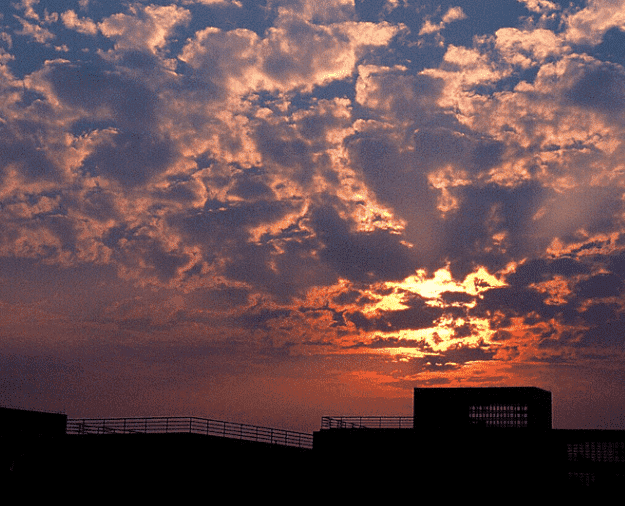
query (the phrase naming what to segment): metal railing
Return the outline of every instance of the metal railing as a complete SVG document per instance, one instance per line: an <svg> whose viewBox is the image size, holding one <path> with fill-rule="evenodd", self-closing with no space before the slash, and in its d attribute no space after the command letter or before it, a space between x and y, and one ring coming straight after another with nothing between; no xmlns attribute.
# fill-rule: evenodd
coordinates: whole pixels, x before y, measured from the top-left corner
<svg viewBox="0 0 625 506"><path fill-rule="evenodd" d="M350 428L400 428L402 429L413 428L413 417L403 416L324 416L322 419L321 429L333 429L337 428L341 429Z"/></svg>
<svg viewBox="0 0 625 506"><path fill-rule="evenodd" d="M189 433L207 435L295 447L312 449L313 439L311 434L230 422L192 417L148 417L142 418L68 419L66 433L71 434L150 434Z"/></svg>

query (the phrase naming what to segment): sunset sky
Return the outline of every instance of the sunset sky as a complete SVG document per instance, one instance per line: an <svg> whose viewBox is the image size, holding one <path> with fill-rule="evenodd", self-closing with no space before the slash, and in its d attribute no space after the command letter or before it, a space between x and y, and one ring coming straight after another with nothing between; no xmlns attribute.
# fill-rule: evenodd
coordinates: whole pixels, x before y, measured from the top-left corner
<svg viewBox="0 0 625 506"><path fill-rule="evenodd" d="M625 0L554 1L548 0L127 0L14 0L0 5L0 406L65 412L71 417L189 415L311 432L319 428L321 415L411 415L414 386L536 386L553 391L555 428L625 428Z"/></svg>

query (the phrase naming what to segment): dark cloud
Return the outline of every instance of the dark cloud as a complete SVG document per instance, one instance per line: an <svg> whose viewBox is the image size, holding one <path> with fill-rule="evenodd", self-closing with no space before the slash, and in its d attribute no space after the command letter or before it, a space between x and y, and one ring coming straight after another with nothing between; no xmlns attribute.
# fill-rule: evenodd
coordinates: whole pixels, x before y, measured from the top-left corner
<svg viewBox="0 0 625 506"><path fill-rule="evenodd" d="M120 58L116 61L122 66L130 69L139 70L147 70L149 71L160 66L161 62L155 55L143 51L129 50L121 53Z"/></svg>
<svg viewBox="0 0 625 506"><path fill-rule="evenodd" d="M136 186L147 183L155 176L165 171L177 156L175 145L169 140L145 133L129 132L116 132L100 144L90 156L86 158L83 164L84 170L94 176L100 175L111 178L125 185Z"/></svg>
<svg viewBox="0 0 625 506"><path fill-rule="evenodd" d="M605 63L597 63L583 70L571 88L565 92L565 98L572 104L596 110L612 116L620 114L625 108L625 70L621 66Z"/></svg>
<svg viewBox="0 0 625 506"><path fill-rule="evenodd" d="M57 63L52 66L49 78L54 91L60 99L68 105L83 110L93 116L104 118L111 117L120 128L135 131L149 131L155 127L157 99L156 95L142 83L123 76L113 70L103 62L97 63Z"/></svg>
<svg viewBox="0 0 625 506"><path fill-rule="evenodd" d="M482 343L477 346L465 346L458 344L444 351L437 354L426 353L423 357L410 358L410 365L416 372L427 371L440 374L443 376L425 380L425 384L445 384L450 382L449 377L444 376L444 373L460 370L462 366L472 362L478 362L491 361L495 359L496 352L491 350Z"/></svg>
<svg viewBox="0 0 625 506"><path fill-rule="evenodd" d="M591 321L596 320L598 316L606 316L608 319L584 331L583 335L572 345L576 347L591 348L598 348L612 351L609 353L616 353L625 351L625 319L622 313L615 315L610 307L601 307L596 310L591 312Z"/></svg>
<svg viewBox="0 0 625 506"><path fill-rule="evenodd" d="M544 190L538 183L527 183L512 187L504 187L492 184L483 187L467 186L454 190L460 202L460 208L451 215L446 225L444 252L450 261L450 269L455 278L462 279L478 265L484 266L491 272L496 272L505 266L512 259L520 259L548 244L536 244L536 238L528 226L544 198ZM500 249L493 244L493 236L499 233L505 234L505 246Z"/></svg>
<svg viewBox="0 0 625 506"><path fill-rule="evenodd" d="M77 253L77 232L75 224L71 219L61 214L55 214L41 219L42 225L53 233L55 237L59 240L61 250L68 251L73 253Z"/></svg>
<svg viewBox="0 0 625 506"><path fill-rule="evenodd" d="M496 353L495 351L488 348L483 343L477 347L471 346L464 346L459 344L450 348L442 353L441 356L435 359L437 363L445 364L451 362L459 364L475 361L486 361L493 360Z"/></svg>
<svg viewBox="0 0 625 506"><path fill-rule="evenodd" d="M497 311L503 312L507 316L523 316L533 313L540 315L544 318L551 318L559 311L558 307L545 304L546 295L539 292L533 289L510 287L501 287L484 291L478 301L476 307L470 310L470 314L487 318Z"/></svg>
<svg viewBox="0 0 625 506"><path fill-rule="evenodd" d="M161 281L167 281L177 276L178 270L189 262L190 258L188 255L176 252L169 252L165 250L157 244L154 244L143 256L148 266L152 267Z"/></svg>
<svg viewBox="0 0 625 506"><path fill-rule="evenodd" d="M269 331L270 329L269 324L273 321L281 321L290 316L291 312L290 310L284 310L280 309L276 310L264 309L256 310L249 311L236 318L236 322L244 327L249 329Z"/></svg>
<svg viewBox="0 0 625 506"><path fill-rule="evenodd" d="M518 266L514 272L508 275L506 279L509 284L516 286L527 286L531 284L538 283L551 279L556 275L559 275L568 278L589 273L589 267L581 262L572 258L568 258L564 257L550 260L542 259L536 259L530 260Z"/></svg>
<svg viewBox="0 0 625 506"><path fill-rule="evenodd" d="M607 31L604 35L602 42L594 48L593 55L600 60L606 61L625 66L625 31L621 30L620 27L615 27Z"/></svg>
<svg viewBox="0 0 625 506"><path fill-rule="evenodd" d="M362 292L355 290L351 290L344 292L337 296L333 299L335 303L342 305L349 304L353 304L357 302L362 296Z"/></svg>
<svg viewBox="0 0 625 506"><path fill-rule="evenodd" d="M464 323L464 324L453 327L453 339L459 339L469 337L473 334L473 332L477 330L476 326L468 323Z"/></svg>
<svg viewBox="0 0 625 506"><path fill-rule="evenodd" d="M377 229L372 232L355 232L350 229L350 224L342 219L333 207L316 207L311 214L311 225L323 247L319 253L320 259L329 265L341 276L353 281L382 281L401 280L413 273L416 267L409 248L402 244L400 235L385 230Z"/></svg>
<svg viewBox="0 0 625 506"><path fill-rule="evenodd" d="M498 330L492 334L491 339L492 341L496 342L501 341L505 341L509 340L512 336L513 335L509 332L504 330Z"/></svg>
<svg viewBox="0 0 625 506"><path fill-rule="evenodd" d="M357 168L361 170L367 181L373 188L379 198L386 202L398 205L399 209L403 210L406 203L400 202L406 195L407 191L417 200L427 186L426 178L416 170L412 170L413 164L402 155L395 144L384 135L379 136L357 136L347 141L352 160Z"/></svg>
<svg viewBox="0 0 625 506"><path fill-rule="evenodd" d="M274 192L262 179L262 175L256 176L252 174L245 173L235 178L235 181L229 193L247 200L263 199L267 199L271 200L274 196Z"/></svg>
<svg viewBox="0 0 625 506"><path fill-rule="evenodd" d="M345 327L346 325L344 315L345 311L339 311L327 305L319 308L309 307L300 307L299 311L306 314L314 319L319 318L325 311L331 314L332 320L332 324L330 324L330 327Z"/></svg>
<svg viewBox="0 0 625 506"><path fill-rule="evenodd" d="M473 301L475 297L471 295L464 292L459 292L448 291L440 293L440 298L444 301L446 305L448 305L456 303L467 304Z"/></svg>
<svg viewBox="0 0 625 506"><path fill-rule="evenodd" d="M482 172L490 169L501 162L504 151L504 144L493 139L483 138L470 138L463 132L443 128L431 129L419 129L414 135L413 140L417 158L430 169L435 169L450 164L474 172Z"/></svg>
<svg viewBox="0 0 625 506"><path fill-rule="evenodd" d="M5 125L0 125L0 168L6 174L8 167L16 167L28 180L53 179L58 179L61 174L46 152L46 148L40 141L42 129L40 125L24 123L21 128L22 132L12 130Z"/></svg>
<svg viewBox="0 0 625 506"><path fill-rule="evenodd" d="M275 163L287 168L293 177L300 183L308 183L313 174L314 165L311 156L311 151L309 146L304 140L284 135L276 129L266 125L261 125L256 132L257 145L259 150L263 157L264 162L268 164Z"/></svg>
<svg viewBox="0 0 625 506"><path fill-rule="evenodd" d="M394 332L402 330L414 330L430 328L435 326L436 321L446 312L441 308L427 305L426 300L418 296L414 296L410 300L406 300L402 303L410 307L404 309L389 311L379 311L370 316L365 315L359 311L349 312L345 314L346 319L355 325L358 330L370 331L373 330L383 332Z"/></svg>
<svg viewBox="0 0 625 506"><path fill-rule="evenodd" d="M193 307L197 307L205 309L209 311L221 311L228 312L233 310L237 310L243 306L247 305L250 295L250 290L245 288L231 287L222 285L213 289L198 289L186 295L186 298Z"/></svg>
<svg viewBox="0 0 625 506"><path fill-rule="evenodd" d="M370 320L365 314L360 311L356 311L351 313L346 313L346 319L355 325L356 329L361 330L368 332L374 328L374 321Z"/></svg>
<svg viewBox="0 0 625 506"><path fill-rule="evenodd" d="M424 299L413 300L409 303L410 307L406 309L391 311L385 311L381 313L381 316L376 319L376 330L385 331L393 331L410 329L413 330L429 328L433 327L438 319L442 316L443 312L441 308L429 306L425 303Z"/></svg>
<svg viewBox="0 0 625 506"><path fill-rule="evenodd" d="M296 211L299 207L300 202L295 199L291 201L272 201L260 200L256 202L224 202L217 200L207 200L203 208L198 210L191 210L181 215L175 215L171 217L170 222L173 226L181 231L192 243L203 243L219 247L224 243L244 244L247 240L247 233L250 227L266 223L272 223L282 218L289 212Z"/></svg>
<svg viewBox="0 0 625 506"><path fill-rule="evenodd" d="M417 348L421 349L428 346L421 340L418 340L392 337L384 338L376 335L370 342L359 342L353 345L345 346L346 349L352 349L367 348L374 349L397 348Z"/></svg>
<svg viewBox="0 0 625 506"><path fill-rule="evenodd" d="M614 322L618 317L618 305L613 303L597 303L593 304L582 312L581 315L585 324L595 326L602 326L609 322Z"/></svg>
<svg viewBox="0 0 625 506"><path fill-rule="evenodd" d="M362 175L369 188L375 191L377 199L394 210L397 216L406 220L405 239L413 245L412 254L419 267L435 270L444 266L444 255L441 247L446 235L443 226L443 222L437 209L437 196L427 179L424 162L413 151L400 149L388 132L365 134L357 134L345 140L352 165L357 172Z"/></svg>
<svg viewBox="0 0 625 506"><path fill-rule="evenodd" d="M576 285L576 293L579 298L584 299L594 299L617 296L622 292L623 286L623 279L620 277L613 274L599 274L581 281Z"/></svg>
<svg viewBox="0 0 625 506"><path fill-rule="evenodd" d="M153 193L157 198L170 200L184 204L190 204L198 198L198 189L190 177L179 177L173 176L167 178L169 183L167 187L157 190Z"/></svg>
<svg viewBox="0 0 625 506"><path fill-rule="evenodd" d="M117 220L121 217L116 208L115 195L111 192L105 190L98 186L96 186L85 192L80 201L72 201L71 206L76 206L80 208L83 213L97 220Z"/></svg>

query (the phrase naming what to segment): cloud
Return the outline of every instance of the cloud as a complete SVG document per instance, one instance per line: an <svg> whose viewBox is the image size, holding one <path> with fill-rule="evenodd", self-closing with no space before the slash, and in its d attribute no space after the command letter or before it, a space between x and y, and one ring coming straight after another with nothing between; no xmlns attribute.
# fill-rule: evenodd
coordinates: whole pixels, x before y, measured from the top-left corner
<svg viewBox="0 0 625 506"><path fill-rule="evenodd" d="M450 7L442 17L440 23L433 23L430 19L426 19L418 34L423 35L437 34L443 30L448 24L466 19L467 16L461 7L455 6L457 7Z"/></svg>
<svg viewBox="0 0 625 506"><path fill-rule="evenodd" d="M49 64L47 77L52 86L53 92L68 106L72 108L74 113L83 110L82 116L89 115L91 122L113 120L116 126L133 131L144 131L153 128L156 118L157 95L141 82L127 77L113 70L106 65L84 62L70 63L63 60Z"/></svg>
<svg viewBox="0 0 625 506"><path fill-rule="evenodd" d="M333 24L345 21L352 21L355 17L355 9L354 0L324 0L322 3L314 0L272 0L270 3L272 8L276 9L280 12L289 12L301 16L315 24Z"/></svg>
<svg viewBox="0 0 625 506"><path fill-rule="evenodd" d="M39 16L34 7L39 4L39 0L20 0L19 2L15 2L14 7L19 10L24 10L24 17L35 20L39 20Z"/></svg>
<svg viewBox="0 0 625 506"><path fill-rule="evenodd" d="M524 68L529 68L537 64L541 64L551 57L555 57L567 52L570 50L566 44L559 35L549 30L538 28L534 28L530 30L522 30L515 28L501 28L495 33L496 40L495 45L496 49L505 60L512 65Z"/></svg>
<svg viewBox="0 0 625 506"><path fill-rule="evenodd" d="M103 175L125 185L134 186L144 184L154 176L160 174L166 170L174 160L176 155L174 146L168 140L151 135L129 132L111 132L84 161L82 168L92 176Z"/></svg>
<svg viewBox="0 0 625 506"><path fill-rule="evenodd" d="M188 23L191 18L189 11L176 5L162 6L153 5L143 6L139 4L130 4L129 9L129 14L115 14L105 19L97 25L104 36L114 39L118 50L144 48L151 52L161 49L166 45L175 28L179 25Z"/></svg>
<svg viewBox="0 0 625 506"><path fill-rule="evenodd" d="M61 18L66 28L70 29L75 30L80 33L88 35L96 35L98 32L98 28L95 22L88 18L79 18L77 14L73 10L69 10L61 14Z"/></svg>
<svg viewBox="0 0 625 506"><path fill-rule="evenodd" d="M415 265L410 249L401 242L401 236L392 234L384 230L376 230L372 232L355 232L350 230L349 224L344 221L334 209L328 206L315 208L311 214L311 226L316 233L323 247L319 253L319 258L333 268L338 275L353 281L401 280L414 272Z"/></svg>
<svg viewBox="0 0 625 506"><path fill-rule="evenodd" d="M544 13L560 9L559 5L555 3L548 0L517 0L521 3L525 4L528 10L538 13Z"/></svg>
<svg viewBox="0 0 625 506"><path fill-rule="evenodd" d="M261 38L253 32L240 29L225 32L215 28L208 28L200 32L185 46L180 59L214 83L239 94L244 94L256 89L261 89L286 91L296 89L310 92L315 85L319 86L335 80L347 79L353 73L359 53L367 47L384 45L399 32L399 28L388 24L376 25L372 24L348 22L325 26L313 24L304 18L284 11L278 18L276 25Z"/></svg>
<svg viewBox="0 0 625 506"><path fill-rule="evenodd" d="M566 39L577 44L598 44L606 32L612 28L625 29L625 3L621 0L589 0L585 7L569 14L565 18L567 28L565 34Z"/></svg>
<svg viewBox="0 0 625 506"><path fill-rule="evenodd" d="M17 17L18 21L22 24L22 30L15 33L21 35L32 37L35 41L41 44L44 44L56 38L55 34L43 27L38 24L31 23L24 19Z"/></svg>
<svg viewBox="0 0 625 506"><path fill-rule="evenodd" d="M173 0L169 2L76 2L59 12L33 0L0 7L5 25L0 40L0 305L8 318L0 323L5 346L15 357L59 355L58 364L80 363L85 378L67 388L90 389L104 378L131 403L132 390L156 381L167 399L207 398L197 381L221 385L224 405L232 406L232 384L248 381L266 382L275 396L275 383L322 385L332 400L354 391L390 397L413 382L524 382L554 377L552 367L622 368L624 138L623 134L624 72L617 45L621 25L617 2L591 2L580 8L560 9L555 3L539 0L510 1L487 19L478 15L486 4L447 3L439 8L409 1L281 1ZM46 374L28 376L29 386L53 376L52 367L38 360ZM65 379L73 374L71 367L56 374Z"/></svg>
<svg viewBox="0 0 625 506"><path fill-rule="evenodd" d="M189 5L198 4L212 6L230 6L232 5L238 7L243 7L240 1L234 0L182 0L182 5Z"/></svg>
<svg viewBox="0 0 625 506"><path fill-rule="evenodd" d="M359 65L358 70L358 78L356 84L356 99L357 103L378 113L383 119L408 121L412 124L426 123L432 116L432 109L441 90L441 81L424 75L412 75L407 72L407 68L402 66L386 67L375 65Z"/></svg>
<svg viewBox="0 0 625 506"><path fill-rule="evenodd" d="M52 179L58 176L60 172L54 163L37 142L24 131L15 130L8 126L4 125L0 129L0 156L1 160L0 165L3 169L4 183L7 184L11 175L15 171L30 181L45 179Z"/></svg>
<svg viewBox="0 0 625 506"><path fill-rule="evenodd" d="M614 114L620 117L620 113L625 107L625 85L623 81L625 70L622 66L594 61L570 70L568 78L574 82L569 89L565 91L564 96L571 104L605 113L610 116Z"/></svg>
<svg viewBox="0 0 625 506"><path fill-rule="evenodd" d="M360 342L354 345L351 345L345 348L356 348L354 349L363 348L377 349L400 348L420 348L424 347L423 341L414 340L390 337L392 338L384 338L377 336L370 342L366 343Z"/></svg>

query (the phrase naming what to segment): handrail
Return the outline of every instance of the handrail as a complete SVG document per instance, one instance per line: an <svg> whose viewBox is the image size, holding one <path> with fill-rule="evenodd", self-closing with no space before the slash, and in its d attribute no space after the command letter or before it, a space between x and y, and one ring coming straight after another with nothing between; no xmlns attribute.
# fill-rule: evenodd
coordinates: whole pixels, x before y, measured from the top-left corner
<svg viewBox="0 0 625 506"><path fill-rule="evenodd" d="M310 434L258 426L192 417L142 417L140 418L68 419L66 433L71 434L134 434L138 433L147 434L188 433L219 436L227 438L267 443L301 448L312 449L313 438Z"/></svg>
<svg viewBox="0 0 625 506"><path fill-rule="evenodd" d="M399 428L403 429L408 428L413 428L414 424L414 417L404 416L322 416L321 430L330 429L363 428Z"/></svg>

